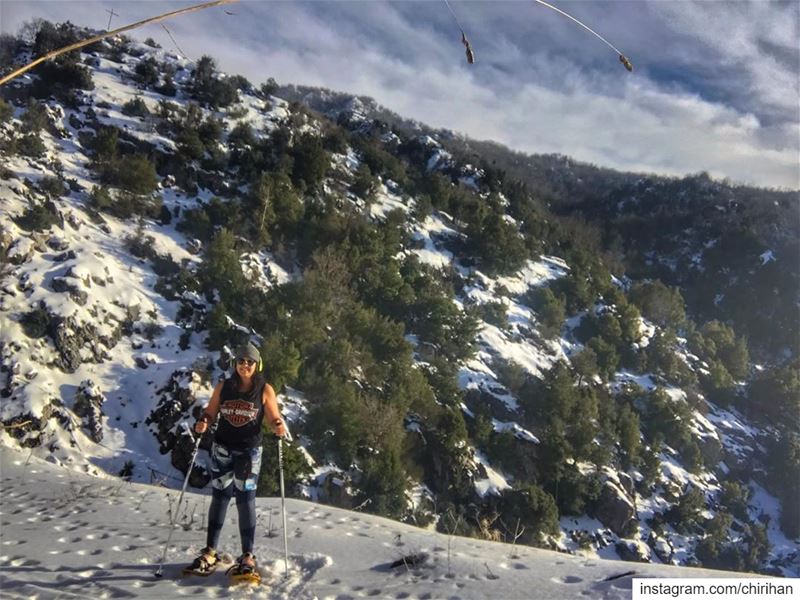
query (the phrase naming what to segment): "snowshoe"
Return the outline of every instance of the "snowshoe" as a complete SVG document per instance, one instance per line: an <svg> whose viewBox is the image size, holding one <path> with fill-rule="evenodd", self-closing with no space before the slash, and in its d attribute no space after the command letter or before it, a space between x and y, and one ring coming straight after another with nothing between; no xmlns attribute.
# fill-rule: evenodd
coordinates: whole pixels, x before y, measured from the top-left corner
<svg viewBox="0 0 800 600"><path fill-rule="evenodd" d="M194 560L192 564L182 570L182 575L187 576L196 575L206 577L214 573L222 559L214 549L204 548L199 557Z"/></svg>
<svg viewBox="0 0 800 600"><path fill-rule="evenodd" d="M236 585L242 583L256 585L261 582L261 576L256 565L255 556L251 553L244 553L236 562L233 566L228 569L228 574L231 585Z"/></svg>

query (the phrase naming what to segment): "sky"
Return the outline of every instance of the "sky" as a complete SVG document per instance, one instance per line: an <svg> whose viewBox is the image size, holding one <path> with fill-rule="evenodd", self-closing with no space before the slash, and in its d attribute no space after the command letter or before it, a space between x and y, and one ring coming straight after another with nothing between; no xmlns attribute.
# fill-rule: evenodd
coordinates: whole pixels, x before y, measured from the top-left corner
<svg viewBox="0 0 800 600"><path fill-rule="evenodd" d="M443 0L398 2L335 0L310 2L264 1L243 2L181 16L164 23L189 59L211 54L222 71L241 74L257 84L273 76L279 83L321 86L344 92L369 95L389 109L437 128L448 128L476 139L490 139L527 153L557 153L620 170L680 175L703 171L739 183L800 189L800 25L800 2L659 0L555 2L557 6L586 23L632 60L635 72L627 73L610 47L565 17L533 1L453 1L449 3L475 50L476 64L467 65L458 26ZM115 27L192 4L154 1L146 2L1 0L0 23L3 32L16 32L25 21L38 17L105 29L112 7ZM129 33L136 39L151 37L167 49L174 45L161 25L155 23Z"/></svg>

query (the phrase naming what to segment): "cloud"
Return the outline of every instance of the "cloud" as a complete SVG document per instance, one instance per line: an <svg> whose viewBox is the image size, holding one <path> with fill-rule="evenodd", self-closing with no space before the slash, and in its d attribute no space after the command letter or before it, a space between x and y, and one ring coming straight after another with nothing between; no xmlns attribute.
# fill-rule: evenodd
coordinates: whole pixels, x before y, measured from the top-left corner
<svg viewBox="0 0 800 600"><path fill-rule="evenodd" d="M556 152L611 168L679 175L703 170L739 182L800 188L798 133L798 73L793 51L800 39L797 29L798 4L789 3L592 2L567 7L632 58L637 71L627 74L607 47L564 17L530 2L450 2L474 46L478 63L467 66L457 28L445 6L435 2L264 2L236 4L231 17L213 9L166 22L181 46L192 59L209 53L224 71L243 74L257 84L273 76L280 82L320 86L351 93L369 95L391 110L435 127L450 128L478 139L492 139L524 152ZM36 14L96 26L106 13L100 2L2 3L3 18ZM176 8L174 3L130 3L114 4L120 23ZM159 26L132 32L139 40L151 35L167 49L173 44Z"/></svg>

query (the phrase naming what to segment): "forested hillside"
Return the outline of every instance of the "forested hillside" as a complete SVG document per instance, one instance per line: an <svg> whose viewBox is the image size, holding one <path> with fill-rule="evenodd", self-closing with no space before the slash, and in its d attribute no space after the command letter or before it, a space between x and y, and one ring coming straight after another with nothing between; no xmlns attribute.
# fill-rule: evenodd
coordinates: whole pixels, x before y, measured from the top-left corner
<svg viewBox="0 0 800 600"><path fill-rule="evenodd" d="M230 348L247 338L257 344L296 438L286 455L291 494L467 535L633 560L800 575L800 375L797 193L737 187L700 174L680 179L619 173L553 156L529 156L401 119L368 100L320 90L281 87L265 73L263 84L220 72L209 55L193 62L145 42L116 37L50 61L0 90L0 276L1 438L70 468L100 469L140 481L173 480L188 467L193 444L188 429L230 363ZM12 65L89 35L68 24L36 23L0 41L0 65ZM268 440L259 493L273 496L277 489L275 440ZM200 463L192 474L191 485L204 486L210 477Z"/></svg>

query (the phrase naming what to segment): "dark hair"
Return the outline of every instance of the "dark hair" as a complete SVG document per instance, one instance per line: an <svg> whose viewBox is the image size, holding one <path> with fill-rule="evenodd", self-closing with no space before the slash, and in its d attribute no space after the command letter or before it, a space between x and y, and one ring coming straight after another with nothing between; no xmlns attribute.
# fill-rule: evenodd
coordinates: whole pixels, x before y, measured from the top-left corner
<svg viewBox="0 0 800 600"><path fill-rule="evenodd" d="M252 378L253 390L260 389L267 383L263 373L256 372ZM239 386L242 382L241 378L238 373L239 372L234 371L233 375L225 380L225 385L230 385L238 390Z"/></svg>

